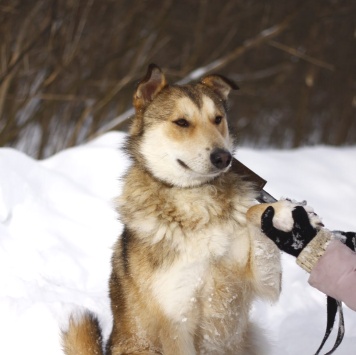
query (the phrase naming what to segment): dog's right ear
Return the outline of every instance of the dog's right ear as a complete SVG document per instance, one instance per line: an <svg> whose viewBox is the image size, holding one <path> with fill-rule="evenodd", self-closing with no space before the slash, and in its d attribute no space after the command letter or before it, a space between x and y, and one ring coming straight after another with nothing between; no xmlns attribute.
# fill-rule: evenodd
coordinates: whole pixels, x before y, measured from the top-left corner
<svg viewBox="0 0 356 355"><path fill-rule="evenodd" d="M226 101L231 90L238 90L239 88L234 82L220 75L217 75L213 74L202 78L201 83L209 87L218 95L225 101Z"/></svg>
<svg viewBox="0 0 356 355"><path fill-rule="evenodd" d="M147 71L146 75L143 80L139 82L138 86L134 95L133 103L136 111L139 111L146 107L157 95L167 84L165 77L160 68L154 64L150 64Z"/></svg>

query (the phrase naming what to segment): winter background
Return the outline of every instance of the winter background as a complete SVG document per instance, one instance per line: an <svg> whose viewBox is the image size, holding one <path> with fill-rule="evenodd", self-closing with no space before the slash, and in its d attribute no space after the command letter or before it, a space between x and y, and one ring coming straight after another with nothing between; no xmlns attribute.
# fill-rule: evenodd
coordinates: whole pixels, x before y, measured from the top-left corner
<svg viewBox="0 0 356 355"><path fill-rule="evenodd" d="M108 279L110 271L111 247L121 231L122 227L113 208L112 199L120 193L120 177L130 163L119 149L125 137L123 133L112 132L104 135L87 144L63 151L45 160L35 160L16 150L7 147L0 150L0 353L8 355L17 354L56 355L62 354L60 343L60 329L65 328L68 316L72 311L87 308L98 314L106 336L110 333L111 321L108 296ZM354 206L356 199L356 146L339 148L317 146L292 150L256 150L242 148L237 151L236 157L268 181L266 190L276 197L284 196L307 201L323 219L324 225L330 229L356 230L356 218ZM314 354L322 339L326 324L326 297L307 284L308 275L296 265L294 258L283 254L283 291L279 302L275 305L256 301L253 311L253 318L265 329L273 345L272 355ZM346 335L336 354L351 355L356 354L356 314L344 306ZM325 348L324 353L332 347L337 333L335 328Z"/></svg>

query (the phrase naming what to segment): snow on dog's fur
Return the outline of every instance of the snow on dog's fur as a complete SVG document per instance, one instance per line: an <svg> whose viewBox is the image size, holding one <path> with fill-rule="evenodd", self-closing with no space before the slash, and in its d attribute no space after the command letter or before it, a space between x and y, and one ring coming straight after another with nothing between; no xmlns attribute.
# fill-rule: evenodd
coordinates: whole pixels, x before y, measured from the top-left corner
<svg viewBox="0 0 356 355"><path fill-rule="evenodd" d="M113 329L104 354L163 354L167 355L220 354L262 355L266 352L262 334L249 320L250 306L257 297L276 302L280 292L281 271L279 250L260 230L260 218L266 206L256 204L254 187L231 170L233 144L229 134L226 113L226 103L229 92L236 86L225 78L215 75L206 76L199 83L183 86L168 85L159 67L150 66L146 76L139 84L134 96L135 115L125 149L133 161L125 177L122 195L117 200L117 209L125 228L114 248L110 286L110 294L113 317ZM92 315L83 315L81 320L71 321L69 330L62 336L67 355L78 354L77 349L84 355L97 354L99 338L98 324ZM274 204L277 220L281 209L293 210L295 203L278 202Z"/></svg>

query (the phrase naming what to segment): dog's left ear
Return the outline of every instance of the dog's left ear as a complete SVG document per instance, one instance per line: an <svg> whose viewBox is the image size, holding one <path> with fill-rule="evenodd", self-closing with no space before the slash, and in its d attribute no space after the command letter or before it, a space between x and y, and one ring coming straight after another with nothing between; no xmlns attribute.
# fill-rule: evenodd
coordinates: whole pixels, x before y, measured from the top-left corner
<svg viewBox="0 0 356 355"><path fill-rule="evenodd" d="M137 111L147 106L156 96L167 84L165 77L160 68L154 64L151 64L148 68L146 75L139 83L134 96L134 106Z"/></svg>
<svg viewBox="0 0 356 355"><path fill-rule="evenodd" d="M210 75L203 78L202 77L201 83L209 87L218 95L225 101L226 101L231 90L238 90L239 88L234 82L222 76L218 75Z"/></svg>

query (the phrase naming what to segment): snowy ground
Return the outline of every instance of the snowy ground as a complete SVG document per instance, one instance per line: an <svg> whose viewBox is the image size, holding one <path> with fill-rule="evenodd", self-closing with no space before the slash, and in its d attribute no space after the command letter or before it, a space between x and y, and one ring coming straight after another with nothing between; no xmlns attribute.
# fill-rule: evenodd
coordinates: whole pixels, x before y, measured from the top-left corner
<svg viewBox="0 0 356 355"><path fill-rule="evenodd" d="M112 208L111 199L120 192L119 178L129 163L118 149L124 136L118 133L110 133L86 145L64 151L44 161L36 161L13 149L0 148L0 353L8 355L17 354L55 355L62 354L59 339L59 327L65 325L69 312L80 307L88 308L100 315L101 322L107 335L110 330L110 314L107 293L107 284L110 268L111 247L122 229ZM236 155L239 159L269 181L266 188L275 197L287 196L299 200L306 199L323 218L324 223L329 229L356 230L356 215L353 207L356 200L356 147L342 148L315 147L289 151L239 149ZM284 272L282 296L278 304L273 306L260 302L255 305L253 316L266 330L274 344L272 355L312 355L319 345L325 330L325 296L307 285L307 274L296 265L293 258L283 255ZM336 353L342 355L354 355L356 351L356 314L344 306L346 330L345 340ZM335 331L325 350L329 350L336 335Z"/></svg>

